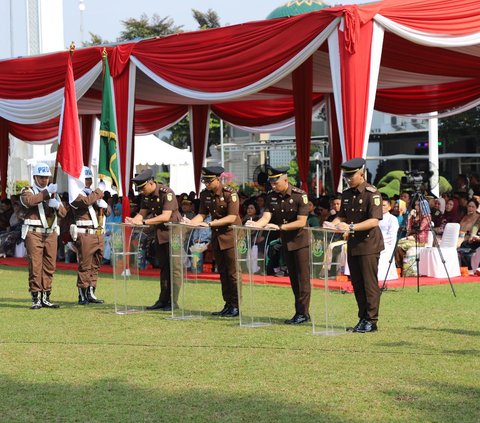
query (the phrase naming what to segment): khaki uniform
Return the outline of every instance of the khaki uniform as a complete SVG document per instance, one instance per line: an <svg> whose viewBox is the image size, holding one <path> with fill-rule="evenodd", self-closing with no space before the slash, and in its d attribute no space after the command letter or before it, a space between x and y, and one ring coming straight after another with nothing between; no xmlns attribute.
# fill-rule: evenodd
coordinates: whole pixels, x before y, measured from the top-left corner
<svg viewBox="0 0 480 423"><path fill-rule="evenodd" d="M226 304L231 307L238 308L237 271L234 246L235 246L233 229L228 226L220 226L216 227L212 227L212 237L211 244L214 257L220 277L222 288L222 295ZM204 215L211 215L213 221L230 215L237 215L234 225L242 224L239 215L239 201L237 193L231 187L220 185L215 192L205 189L200 194L200 201L199 214Z"/></svg>
<svg viewBox="0 0 480 423"><path fill-rule="evenodd" d="M173 269L174 276L173 281L174 285L172 290L171 280L170 255L169 228L164 224L155 225L157 248L157 255L161 269L160 276L160 287L161 289L159 301L166 304L172 302L172 305L177 303L179 290L179 285L181 281L180 269ZM169 222L180 223L181 217L179 211L177 199L172 189L160 183L156 183L156 187L153 193L147 196L142 195L140 209L140 213L144 219L151 218L161 215L163 211L173 211Z"/></svg>
<svg viewBox="0 0 480 423"><path fill-rule="evenodd" d="M78 258L77 288L86 288L91 287L96 288L98 279L98 271L103 261L104 247L104 238L105 216L100 216L99 209L95 201L103 198L103 191L97 188L95 191L83 191L84 195L80 194L71 204L74 217L74 222L77 226L78 232L77 238L75 242ZM92 213L94 213L98 223L96 228L89 211L90 206L93 208Z"/></svg>
<svg viewBox="0 0 480 423"><path fill-rule="evenodd" d="M50 196L46 188L42 190L32 187L22 189L20 197L20 201L24 210L25 219L25 223L29 228L25 238L25 243L29 266L29 291L33 293L38 292L50 292L52 288L52 282L53 276L56 266L57 242L58 238L56 216L63 217L66 215L66 210L61 203L58 211L48 206Z"/></svg>
<svg viewBox="0 0 480 423"><path fill-rule="evenodd" d="M375 323L378 319L380 292L377 275L379 255L384 248L383 237L378 226L366 231L357 231L349 235L347 246L347 255L353 287L359 311L358 315L360 319L366 319ZM381 195L374 186L365 182L356 188L349 188L342 193L342 205L338 216L346 219L346 223L359 223L371 218L375 218L381 220L383 216Z"/></svg>
<svg viewBox="0 0 480 423"><path fill-rule="evenodd" d="M309 251L310 237L307 230L303 229L280 231L283 249L291 285L295 298L295 306L296 314L308 315L311 295L310 272L310 255ZM265 211L271 213L271 218L270 223L280 225L292 222L297 220L297 216L308 216L309 212L308 207L308 198L305 192L289 184L285 194L278 193L274 191L270 191L267 196Z"/></svg>

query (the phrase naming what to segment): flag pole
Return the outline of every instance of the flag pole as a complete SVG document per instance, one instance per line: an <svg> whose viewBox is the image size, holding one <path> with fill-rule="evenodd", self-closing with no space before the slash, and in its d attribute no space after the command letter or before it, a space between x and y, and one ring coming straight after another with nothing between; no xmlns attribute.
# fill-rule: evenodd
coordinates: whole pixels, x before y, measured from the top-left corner
<svg viewBox="0 0 480 423"><path fill-rule="evenodd" d="M52 184L53 183L55 184L57 180L58 170L58 148L54 167L54 172ZM75 45L74 41L72 41L69 49L70 58L73 58L73 54L75 50ZM58 142L60 141L60 133L59 135ZM55 194L52 194L52 198L54 198ZM59 120L59 124L61 123Z"/></svg>

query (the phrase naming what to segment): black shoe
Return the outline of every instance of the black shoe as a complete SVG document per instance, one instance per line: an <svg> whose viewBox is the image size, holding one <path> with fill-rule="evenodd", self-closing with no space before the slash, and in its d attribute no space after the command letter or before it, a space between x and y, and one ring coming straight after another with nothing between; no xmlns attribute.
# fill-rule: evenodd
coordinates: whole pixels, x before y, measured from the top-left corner
<svg viewBox="0 0 480 423"><path fill-rule="evenodd" d="M362 333L367 333L374 332L378 330L377 324L375 322L371 322L367 320L365 320L364 323L364 325L357 330L357 332Z"/></svg>
<svg viewBox="0 0 480 423"><path fill-rule="evenodd" d="M87 305L88 303L87 288L78 288L78 294L79 292L78 299L78 304L81 305Z"/></svg>
<svg viewBox="0 0 480 423"><path fill-rule="evenodd" d="M304 314L295 314L291 319L285 320L284 324L301 324L310 320L310 316L308 314L302 315Z"/></svg>
<svg viewBox="0 0 480 423"><path fill-rule="evenodd" d="M147 306L146 308L147 310L151 310L164 309L168 304L164 302L159 299L159 300L155 301L157 302L151 306Z"/></svg>
<svg viewBox="0 0 480 423"><path fill-rule="evenodd" d="M222 310L216 312L212 312L211 315L216 316L222 316L228 311L229 307L227 304L225 304Z"/></svg>
<svg viewBox="0 0 480 423"><path fill-rule="evenodd" d="M99 304L103 304L104 302L103 300L99 299L95 296L95 290L97 289L91 286L89 287L88 287L86 291L87 293L87 299L89 303Z"/></svg>
<svg viewBox="0 0 480 423"><path fill-rule="evenodd" d="M239 315L239 311L238 307L229 307L225 313L221 315L223 316L221 317L236 317Z"/></svg>
<svg viewBox="0 0 480 423"><path fill-rule="evenodd" d="M33 292L31 293L32 297L32 304L30 308L35 310L40 309L42 308L41 297L40 299L41 293L37 292Z"/></svg>
<svg viewBox="0 0 480 423"><path fill-rule="evenodd" d="M357 324L353 327L347 327L346 331L347 330L349 332L359 332L359 329L363 329L364 325L366 321L365 319L360 319Z"/></svg>
<svg viewBox="0 0 480 423"><path fill-rule="evenodd" d="M161 309L164 311L171 311L179 308L178 305L179 304L174 303L172 308L172 304L168 304L164 307Z"/></svg>
<svg viewBox="0 0 480 423"><path fill-rule="evenodd" d="M56 309L60 307L59 305L51 302L50 299L50 292L48 291L43 291L41 297L41 301L42 307Z"/></svg>

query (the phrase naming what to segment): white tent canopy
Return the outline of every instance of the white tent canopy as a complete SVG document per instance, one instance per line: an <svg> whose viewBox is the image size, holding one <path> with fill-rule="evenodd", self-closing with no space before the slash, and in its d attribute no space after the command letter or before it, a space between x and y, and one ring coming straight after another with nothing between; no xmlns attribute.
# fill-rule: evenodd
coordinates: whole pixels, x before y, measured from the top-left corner
<svg viewBox="0 0 480 423"><path fill-rule="evenodd" d="M134 164L136 169L137 165L170 165L170 179L169 186L177 195L184 192L195 191L193 167L193 159L191 151L179 149L170 145L156 137L155 135L135 136Z"/></svg>

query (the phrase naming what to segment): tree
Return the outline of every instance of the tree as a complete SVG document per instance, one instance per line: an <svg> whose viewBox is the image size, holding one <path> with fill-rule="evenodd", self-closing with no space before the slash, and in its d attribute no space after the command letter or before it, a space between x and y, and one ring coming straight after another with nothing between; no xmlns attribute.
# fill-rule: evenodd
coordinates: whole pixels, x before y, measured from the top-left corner
<svg viewBox="0 0 480 423"><path fill-rule="evenodd" d="M99 45L110 44L110 42L106 40L102 39L103 38L99 35L89 32L91 39L90 37L90 41L84 42L82 44L83 47L95 46Z"/></svg>
<svg viewBox="0 0 480 423"><path fill-rule="evenodd" d="M459 114L451 116L447 118L439 120L439 136L444 139L448 143L453 143L455 139L459 136L474 134L477 134L480 128L480 106L478 106Z"/></svg>
<svg viewBox="0 0 480 423"><path fill-rule="evenodd" d="M196 9L192 9L193 16L195 20L196 20L198 24L200 29L216 28L221 27L220 19L217 13L211 9L204 13Z"/></svg>
<svg viewBox="0 0 480 423"><path fill-rule="evenodd" d="M147 38L163 36L177 33L182 31L183 26L175 26L174 21L168 17L161 18L155 13L150 20L146 14L142 14L139 19L131 18L121 22L125 29L121 33L117 41L126 41Z"/></svg>

